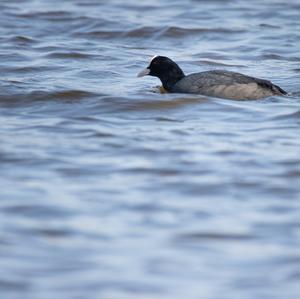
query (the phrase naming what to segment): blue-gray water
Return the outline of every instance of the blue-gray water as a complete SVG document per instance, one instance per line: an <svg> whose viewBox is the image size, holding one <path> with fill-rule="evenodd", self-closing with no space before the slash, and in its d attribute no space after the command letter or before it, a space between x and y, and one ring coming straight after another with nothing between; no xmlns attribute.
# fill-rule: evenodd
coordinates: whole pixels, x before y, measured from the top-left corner
<svg viewBox="0 0 300 299"><path fill-rule="evenodd" d="M300 4L298 0L172 1L22 0L1 0L0 5L0 179L0 299L154 299L300 299ZM158 92L159 81L154 77L136 78L136 73L146 66L150 57L156 54L168 56L178 62L186 73L215 69L227 69L271 80L289 92L288 97L273 97L257 101L234 101L192 95L162 94Z"/></svg>

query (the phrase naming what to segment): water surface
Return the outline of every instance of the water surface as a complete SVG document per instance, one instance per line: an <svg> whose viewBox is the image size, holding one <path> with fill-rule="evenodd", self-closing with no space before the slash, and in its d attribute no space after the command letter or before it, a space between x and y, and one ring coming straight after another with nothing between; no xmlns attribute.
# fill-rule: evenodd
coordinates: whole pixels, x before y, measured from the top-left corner
<svg viewBox="0 0 300 299"><path fill-rule="evenodd" d="M299 139L300 125L300 6L298 1L242 1L151 1L41 0L7 1L0 2L0 145L0 184L1 190L0 213L0 296L6 299L100 298L111 299L153 298L192 299L298 299L300 292L300 143ZM158 93L158 79L149 77L137 79L136 75L154 54L168 56L177 61L186 73L215 69L225 69L271 80L290 93L288 97L273 97L257 101L232 101L201 96Z"/></svg>

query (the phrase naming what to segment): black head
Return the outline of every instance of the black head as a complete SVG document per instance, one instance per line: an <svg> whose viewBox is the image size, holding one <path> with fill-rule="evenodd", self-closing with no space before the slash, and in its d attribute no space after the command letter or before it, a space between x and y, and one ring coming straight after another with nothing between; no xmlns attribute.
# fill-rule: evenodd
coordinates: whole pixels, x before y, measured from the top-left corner
<svg viewBox="0 0 300 299"><path fill-rule="evenodd" d="M173 85L175 84L185 76L183 72L177 64L173 61L167 57L161 56L155 56L150 62L149 66L138 74L138 77L141 77L147 75L158 77L161 81L163 85L163 86L166 90L170 91Z"/></svg>

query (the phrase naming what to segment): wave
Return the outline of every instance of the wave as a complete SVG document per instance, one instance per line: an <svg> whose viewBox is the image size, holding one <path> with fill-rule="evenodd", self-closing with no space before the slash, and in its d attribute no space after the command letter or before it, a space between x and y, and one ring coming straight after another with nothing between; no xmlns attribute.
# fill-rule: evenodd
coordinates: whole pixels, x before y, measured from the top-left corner
<svg viewBox="0 0 300 299"><path fill-rule="evenodd" d="M84 36L98 38L113 38L117 37L134 38L163 38L161 37L170 38L181 38L185 37L210 33L230 34L239 33L245 31L240 29L224 28L219 27L205 28L187 28L176 26L166 26L162 27L148 26L143 26L137 28L131 29L124 32L123 30L94 30L86 32L79 31L74 33L77 36Z"/></svg>
<svg viewBox="0 0 300 299"><path fill-rule="evenodd" d="M92 58L96 55L90 54L89 54L78 52L53 52L46 55L47 59L48 58L65 59L66 58L75 59L87 59Z"/></svg>
<svg viewBox="0 0 300 299"><path fill-rule="evenodd" d="M0 104L6 103L15 104L15 103L28 102L40 101L55 100L77 100L99 96L103 96L103 94L90 92L89 91L72 89L64 89L66 90L50 91L37 90L27 93L17 93L6 95L8 94L0 94Z"/></svg>

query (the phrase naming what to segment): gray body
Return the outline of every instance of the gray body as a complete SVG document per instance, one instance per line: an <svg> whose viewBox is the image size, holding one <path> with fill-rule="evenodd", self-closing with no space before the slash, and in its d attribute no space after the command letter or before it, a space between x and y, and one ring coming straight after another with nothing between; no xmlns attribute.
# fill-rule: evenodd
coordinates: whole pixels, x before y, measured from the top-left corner
<svg viewBox="0 0 300 299"><path fill-rule="evenodd" d="M245 99L257 99L275 95L282 95L287 93L276 85L269 81L248 76L239 73L227 71L221 71L217 70L215 71L209 71L192 74L185 76L172 86L170 92L200 94L209 96L241 100Z"/></svg>

